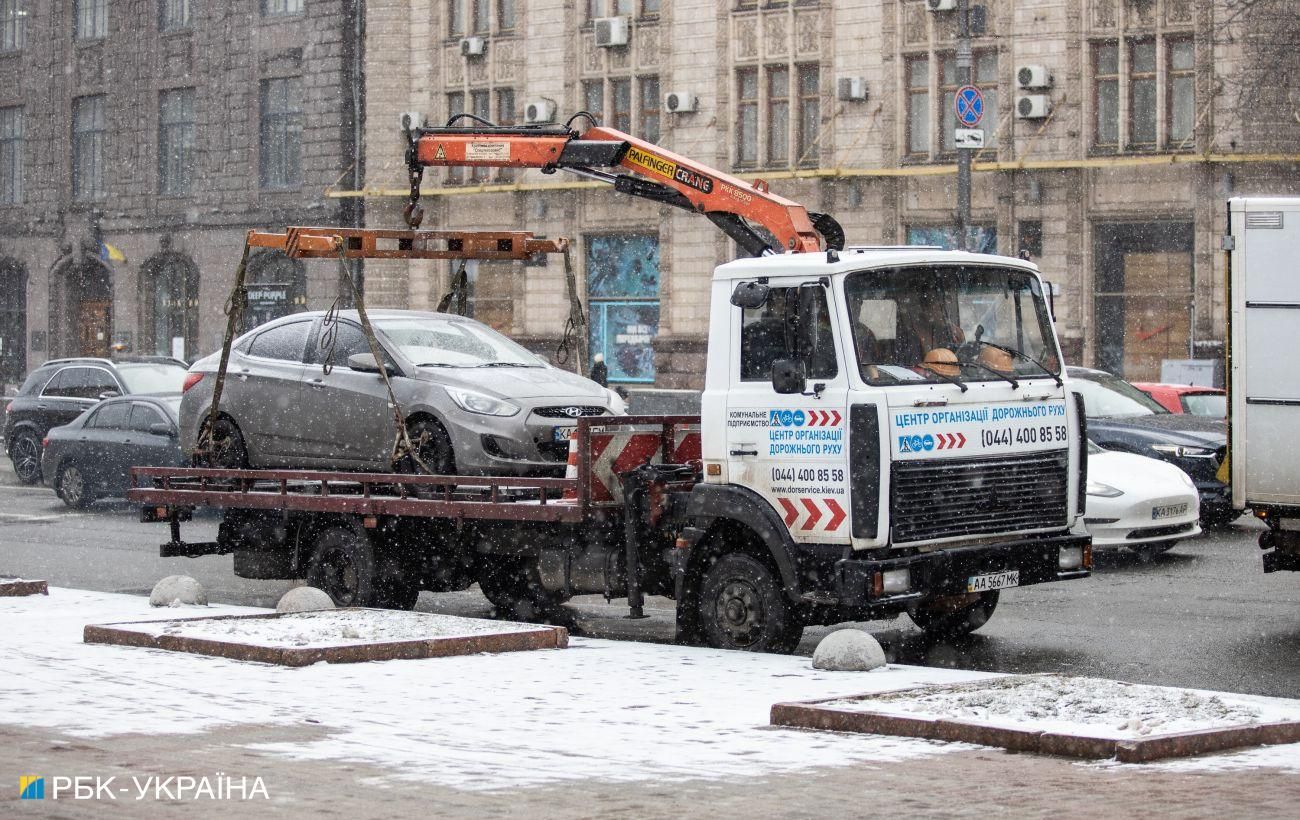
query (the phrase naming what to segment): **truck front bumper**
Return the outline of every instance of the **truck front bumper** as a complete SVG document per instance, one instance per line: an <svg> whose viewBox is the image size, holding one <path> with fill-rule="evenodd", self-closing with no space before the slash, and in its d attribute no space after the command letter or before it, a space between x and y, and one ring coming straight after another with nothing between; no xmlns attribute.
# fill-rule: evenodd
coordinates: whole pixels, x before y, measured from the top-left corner
<svg viewBox="0 0 1300 820"><path fill-rule="evenodd" d="M911 602L950 595L968 594L968 581L973 577L1018 570L1018 586L1089 577L1091 567L1091 538L1086 535L1065 534L1035 537L1016 541L946 548L897 558L864 559L850 558L836 562L836 596L841 606L880 607L903 606ZM900 589L901 570L907 570L906 589Z"/></svg>

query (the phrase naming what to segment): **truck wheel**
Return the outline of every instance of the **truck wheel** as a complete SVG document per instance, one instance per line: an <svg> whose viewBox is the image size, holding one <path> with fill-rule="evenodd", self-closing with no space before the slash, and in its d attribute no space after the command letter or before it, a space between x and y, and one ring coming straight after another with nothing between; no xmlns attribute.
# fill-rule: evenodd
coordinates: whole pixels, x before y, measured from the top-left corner
<svg viewBox="0 0 1300 820"><path fill-rule="evenodd" d="M91 490L84 472L74 464L66 464L59 469L55 484L57 493L67 506L74 509L82 509L89 505L94 499L94 494Z"/></svg>
<svg viewBox="0 0 1300 820"><path fill-rule="evenodd" d="M477 580L484 595L503 616L529 620L541 616L561 605L568 600L568 596L546 590L541 584L537 575L535 559L523 558L486 560L480 566Z"/></svg>
<svg viewBox="0 0 1300 820"><path fill-rule="evenodd" d="M787 654L793 652L802 636L803 627L796 612L786 599L780 581L767 566L749 555L733 553L718 558L704 573L699 592L699 622L708 645L718 648Z"/></svg>
<svg viewBox="0 0 1300 820"><path fill-rule="evenodd" d="M417 572L394 555L387 555L379 561L379 575L377 582L376 606L389 609L412 610L416 605L420 591L420 585Z"/></svg>
<svg viewBox="0 0 1300 820"><path fill-rule="evenodd" d="M366 536L345 528L331 528L321 533L316 539L306 578L308 584L326 592L338 607L371 607L377 604L376 565L373 547Z"/></svg>
<svg viewBox="0 0 1300 820"><path fill-rule="evenodd" d="M952 638L969 634L979 629L991 618L999 600L1000 592L996 591L980 593L975 600L963 602L967 595L949 596L930 600L909 611L909 615L915 624L930 636L938 638Z"/></svg>
<svg viewBox="0 0 1300 820"><path fill-rule="evenodd" d="M17 433L12 440L9 453L16 476L24 484L36 484L42 480L41 460L42 446L35 433L29 430L24 430Z"/></svg>

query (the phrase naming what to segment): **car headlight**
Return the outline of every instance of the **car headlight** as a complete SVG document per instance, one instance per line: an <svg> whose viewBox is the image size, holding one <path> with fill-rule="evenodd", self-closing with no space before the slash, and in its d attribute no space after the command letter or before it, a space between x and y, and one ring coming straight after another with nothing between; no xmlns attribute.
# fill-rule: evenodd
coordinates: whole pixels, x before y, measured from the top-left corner
<svg viewBox="0 0 1300 820"><path fill-rule="evenodd" d="M1208 448L1183 445L1161 444L1154 444L1150 446L1157 452L1181 458L1205 458L1214 456L1215 450Z"/></svg>
<svg viewBox="0 0 1300 820"><path fill-rule="evenodd" d="M617 415L627 415L627 405L623 398L614 390L606 388L609 401L609 409L612 414Z"/></svg>
<svg viewBox="0 0 1300 820"><path fill-rule="evenodd" d="M464 410L478 414L507 417L515 415L521 410L518 406L506 401L472 391L453 388L447 388L448 395Z"/></svg>
<svg viewBox="0 0 1300 820"><path fill-rule="evenodd" d="M1090 480L1086 486L1086 491L1088 495L1100 497L1113 498L1123 495L1123 491L1106 484Z"/></svg>

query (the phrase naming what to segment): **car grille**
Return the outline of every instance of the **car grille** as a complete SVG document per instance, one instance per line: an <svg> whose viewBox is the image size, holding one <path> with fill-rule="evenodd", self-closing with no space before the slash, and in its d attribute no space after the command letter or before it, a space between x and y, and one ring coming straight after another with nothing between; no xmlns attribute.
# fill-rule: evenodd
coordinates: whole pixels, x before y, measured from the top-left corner
<svg viewBox="0 0 1300 820"><path fill-rule="evenodd" d="M891 475L891 519L893 542L899 543L941 538L1062 527L1067 525L1068 477L1068 450L1061 450L1017 456L975 460L934 460L895 462Z"/></svg>
<svg viewBox="0 0 1300 820"><path fill-rule="evenodd" d="M606 414L606 408L599 406L582 406L571 405L567 406L543 407L535 408L533 412L539 416L549 418L570 418L600 416Z"/></svg>
<svg viewBox="0 0 1300 820"><path fill-rule="evenodd" d="M1126 538L1132 540L1176 535L1186 533L1194 529L1196 522L1188 522L1183 524L1135 529L1127 534Z"/></svg>

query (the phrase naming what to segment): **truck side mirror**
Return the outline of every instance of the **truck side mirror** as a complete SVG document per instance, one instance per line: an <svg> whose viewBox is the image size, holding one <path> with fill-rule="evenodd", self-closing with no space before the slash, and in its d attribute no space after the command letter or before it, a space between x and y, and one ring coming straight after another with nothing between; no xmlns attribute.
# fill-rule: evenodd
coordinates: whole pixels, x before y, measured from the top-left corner
<svg viewBox="0 0 1300 820"><path fill-rule="evenodd" d="M807 378L805 362L799 359L786 358L773 360L771 371L771 378L774 391L779 394L801 394L805 391Z"/></svg>
<svg viewBox="0 0 1300 820"><path fill-rule="evenodd" d="M769 295L770 289L767 285L756 282L742 282L737 284L730 299L730 303L734 306L749 310L760 308L766 303Z"/></svg>
<svg viewBox="0 0 1300 820"><path fill-rule="evenodd" d="M1055 324L1056 316L1054 298L1060 291L1060 287L1059 283L1053 282L1044 282L1047 297L1049 312L1049 318Z"/></svg>

